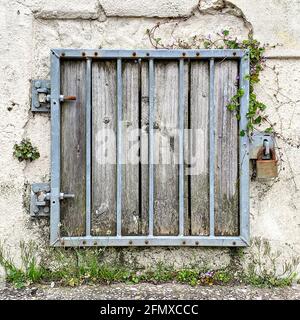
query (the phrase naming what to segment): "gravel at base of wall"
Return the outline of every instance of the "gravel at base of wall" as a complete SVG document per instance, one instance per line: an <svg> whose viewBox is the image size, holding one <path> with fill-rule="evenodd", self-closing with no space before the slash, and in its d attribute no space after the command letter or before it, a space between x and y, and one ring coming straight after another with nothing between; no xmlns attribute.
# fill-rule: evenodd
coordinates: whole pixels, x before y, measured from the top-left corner
<svg viewBox="0 0 300 320"><path fill-rule="evenodd" d="M279 288L257 288L249 286L201 286L193 287L186 285L171 283L167 283L158 285L146 283L141 283L136 285L120 284L105 285L81 286L72 288L70 287L60 287L42 286L23 289L15 289L11 287L5 287L0 290L0 300L109 300L114 299L119 300L126 299L139 300L143 299L158 300L180 299L197 300L300 300L300 285L295 285L291 287Z"/></svg>

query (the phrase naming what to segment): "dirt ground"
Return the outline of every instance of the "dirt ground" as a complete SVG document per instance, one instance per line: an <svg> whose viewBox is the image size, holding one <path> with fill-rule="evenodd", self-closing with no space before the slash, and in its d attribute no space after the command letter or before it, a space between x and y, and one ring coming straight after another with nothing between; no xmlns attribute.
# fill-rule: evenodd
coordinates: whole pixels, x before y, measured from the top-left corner
<svg viewBox="0 0 300 320"><path fill-rule="evenodd" d="M300 300L300 284L289 287L283 288L257 288L249 286L201 286L193 287L186 285L175 283L167 283L158 285L147 283L142 283L135 285L125 284L121 283L108 285L85 285L77 287L56 287L54 283L51 285L44 285L21 289L17 289L4 285L0 289L0 300L65 300L96 300L127 299L138 300L142 299L159 300L179 299L198 300L294 300Z"/></svg>

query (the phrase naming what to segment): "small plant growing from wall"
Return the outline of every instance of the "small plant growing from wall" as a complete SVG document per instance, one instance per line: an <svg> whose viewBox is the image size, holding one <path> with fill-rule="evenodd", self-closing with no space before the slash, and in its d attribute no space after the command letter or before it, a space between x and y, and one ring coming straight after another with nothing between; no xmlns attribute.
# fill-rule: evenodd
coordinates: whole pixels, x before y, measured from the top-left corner
<svg viewBox="0 0 300 320"><path fill-rule="evenodd" d="M40 156L40 154L37 148L38 147L34 147L29 139L23 139L19 144L15 144L13 150L14 148L14 150L13 154L15 158L17 158L20 162L25 161L30 161L30 162L39 158Z"/></svg>

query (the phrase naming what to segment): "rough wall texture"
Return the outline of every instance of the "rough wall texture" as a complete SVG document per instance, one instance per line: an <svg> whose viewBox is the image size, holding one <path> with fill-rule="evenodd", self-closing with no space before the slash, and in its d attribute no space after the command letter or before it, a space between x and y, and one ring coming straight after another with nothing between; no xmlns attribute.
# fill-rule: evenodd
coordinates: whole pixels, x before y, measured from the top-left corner
<svg viewBox="0 0 300 320"><path fill-rule="evenodd" d="M28 214L28 185L34 182L49 181L50 135L50 120L48 115L32 114L30 110L30 79L39 78L49 78L49 51L51 47L151 48L145 31L159 21L164 22L173 17L182 17L179 27L173 28L177 21L164 24L159 31L159 36L167 42L171 37L178 38L191 37L196 34L206 35L218 32L226 28L239 38L247 37L249 32L253 32L255 37L262 42L273 44L280 43L276 48L268 51L267 67L262 74L262 81L256 88L259 98L269 106L269 115L271 120L277 123L277 130L285 136L299 142L300 128L300 54L300 27L298 22L300 7L300 0L252 0L223 0L163 0L151 1L125 0L121 1L101 0L78 1L62 0L42 1L38 0L10 1L0 0L0 72L0 108L1 112L0 125L0 240L5 241L12 254L17 257L20 240L35 240L39 243L48 243L48 221L31 221ZM281 254L278 264L279 269L293 257L300 257L300 168L298 164L299 150L283 141L277 140L284 159L279 179L271 183L251 182L251 235L253 239L263 239L269 242L273 251L279 250ZM158 261L174 261L176 265L193 264L201 265L205 263L212 267L221 267L230 263L230 249L188 249L152 249L124 250L122 254L125 262L148 265ZM39 149L41 156L38 160L28 164L20 163L12 157L12 146L24 137L29 137ZM249 257L257 251L253 245L244 251ZM112 259L117 252L112 250L110 254Z"/></svg>

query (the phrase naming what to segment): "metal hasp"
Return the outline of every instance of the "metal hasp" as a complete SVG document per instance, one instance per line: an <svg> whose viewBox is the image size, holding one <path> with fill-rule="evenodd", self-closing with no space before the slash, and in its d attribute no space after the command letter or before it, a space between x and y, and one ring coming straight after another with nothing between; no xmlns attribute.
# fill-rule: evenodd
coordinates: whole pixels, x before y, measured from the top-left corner
<svg viewBox="0 0 300 320"><path fill-rule="evenodd" d="M275 139L273 135L265 133L257 133L252 136L250 147L250 159L254 160L254 168L255 177L259 179L269 179L274 178L278 176L278 169L276 156L275 149Z"/></svg>
<svg viewBox="0 0 300 320"><path fill-rule="evenodd" d="M260 133L255 133L251 136L250 141L249 155L249 159L254 160L258 159L258 155L260 150L265 146L267 146L269 150L274 150L275 143L274 140L274 136L270 134L262 132Z"/></svg>
<svg viewBox="0 0 300 320"><path fill-rule="evenodd" d="M51 55L51 151L50 240L52 246L183 246L249 246L249 139L247 135L239 137L238 166L239 190L239 231L236 235L228 236L219 236L214 233L216 223L214 211L215 184L214 177L215 166L214 159L216 146L215 141L215 128L214 124L217 117L215 105L215 71L217 63L226 59L235 59L239 65L239 88L245 92L240 101L240 109L239 130L247 130L247 116L249 101L249 81L246 77L249 73L249 52L245 50L210 50L206 49L192 50L145 50L63 49L51 49ZM124 129L122 125L123 103L123 76L122 67L125 60L138 58L148 63L148 83L149 105L147 110L149 121L148 172L148 229L145 235L124 235L122 229L122 196L124 191L122 186L123 166L122 152L123 148L122 136ZM185 207L184 188L184 123L185 93L184 68L186 59L193 60L205 59L208 63L209 77L209 112L210 174L209 193L210 199L209 222L209 235L186 236L184 232ZM100 59L113 59L116 63L116 113L117 117L116 128L117 139L116 194L116 203L115 218L116 234L107 236L91 235L91 199L92 195L91 172L91 154L92 146L91 139L92 127L91 114L92 106L91 91L92 67L94 62ZM61 110L63 106L61 96L61 65L67 60L81 60L85 62L85 91L86 132L85 137L86 144L85 167L86 177L85 212L85 230L82 236L67 236L61 233L61 195L60 191L61 183L61 140L62 133L61 122ZM154 175L154 128L156 109L155 84L155 66L158 59L174 60L178 62L178 83L173 84L178 87L178 103L179 150L178 197L179 201L178 218L178 234L171 236L155 235L154 228Z"/></svg>

